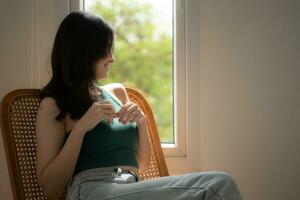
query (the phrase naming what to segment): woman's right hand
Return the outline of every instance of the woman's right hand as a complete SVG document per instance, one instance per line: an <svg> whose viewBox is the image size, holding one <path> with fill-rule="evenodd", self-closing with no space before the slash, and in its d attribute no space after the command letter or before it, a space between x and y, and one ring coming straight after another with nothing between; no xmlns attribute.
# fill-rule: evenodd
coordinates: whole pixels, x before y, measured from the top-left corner
<svg viewBox="0 0 300 200"><path fill-rule="evenodd" d="M73 128L73 130L75 129L81 133L84 134L95 127L99 122L106 119L111 123L113 119L115 116L115 110L111 102L107 101L95 101L86 112L76 123Z"/></svg>

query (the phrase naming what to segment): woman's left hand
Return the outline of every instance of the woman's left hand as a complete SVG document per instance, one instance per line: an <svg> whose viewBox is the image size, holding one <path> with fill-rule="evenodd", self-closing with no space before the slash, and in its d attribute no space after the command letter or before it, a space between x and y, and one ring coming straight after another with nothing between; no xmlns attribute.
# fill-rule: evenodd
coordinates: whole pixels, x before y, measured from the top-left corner
<svg viewBox="0 0 300 200"><path fill-rule="evenodd" d="M145 115L138 105L133 102L127 102L127 103L123 105L119 112L116 113L116 117L119 117L119 122L125 124L129 122L131 123L136 122L138 126L146 123L146 119Z"/></svg>

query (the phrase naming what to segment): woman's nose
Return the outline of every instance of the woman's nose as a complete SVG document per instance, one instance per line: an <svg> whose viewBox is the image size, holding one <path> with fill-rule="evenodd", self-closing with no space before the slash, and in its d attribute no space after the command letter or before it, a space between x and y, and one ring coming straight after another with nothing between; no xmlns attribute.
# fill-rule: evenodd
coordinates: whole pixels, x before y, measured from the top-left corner
<svg viewBox="0 0 300 200"><path fill-rule="evenodd" d="M109 52L108 57L111 63L113 63L115 60L115 58L113 54L111 52L110 54Z"/></svg>
<svg viewBox="0 0 300 200"><path fill-rule="evenodd" d="M113 54L111 54L111 62L113 63L115 60L115 58Z"/></svg>

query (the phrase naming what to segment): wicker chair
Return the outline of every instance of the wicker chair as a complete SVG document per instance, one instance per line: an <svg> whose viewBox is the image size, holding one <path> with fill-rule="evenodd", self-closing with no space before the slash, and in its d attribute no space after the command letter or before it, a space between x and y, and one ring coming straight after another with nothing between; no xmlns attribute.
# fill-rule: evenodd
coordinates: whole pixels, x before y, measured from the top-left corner
<svg viewBox="0 0 300 200"><path fill-rule="evenodd" d="M36 116L40 100L39 97L40 89L19 89L11 92L4 97L2 111L2 131L6 154L8 162L9 172L14 199L19 200L27 199L34 200L48 199L44 196L42 189L37 182L36 171L35 167L36 161L36 141L35 124ZM151 108L141 92L137 89L126 87L130 100L138 104L145 114L148 120L148 135L151 146L151 163L148 169L143 174L139 174L143 180L151 179L169 175L161 147L156 125ZM60 198L61 199L66 199L66 188Z"/></svg>

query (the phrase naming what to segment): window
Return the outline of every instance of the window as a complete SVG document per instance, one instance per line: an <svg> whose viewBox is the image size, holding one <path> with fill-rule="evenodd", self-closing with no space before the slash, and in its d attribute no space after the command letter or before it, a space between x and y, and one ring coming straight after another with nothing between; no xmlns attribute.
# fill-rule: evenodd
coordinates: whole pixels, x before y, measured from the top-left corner
<svg viewBox="0 0 300 200"><path fill-rule="evenodd" d="M136 87L144 91L151 106L156 120L160 137L162 143L174 144L173 127L173 98L172 89L173 89L172 60L172 0L161 1L135 0L84 0L85 11L101 16L112 26L115 31L116 39L114 47L114 54L116 61L110 69L109 78L100 84L115 82L122 82L124 85ZM166 9L162 10L160 9L166 5Z"/></svg>
<svg viewBox="0 0 300 200"><path fill-rule="evenodd" d="M126 85L137 86L145 92L153 110L165 155L170 156L186 156L185 144L186 130L186 70L185 7L185 1L181 0L106 0L70 0L70 6L71 10L84 10L103 17L114 29L116 33L116 39L114 49L114 54L116 58L116 62L112 65L108 80L100 84L112 82L121 82Z"/></svg>

